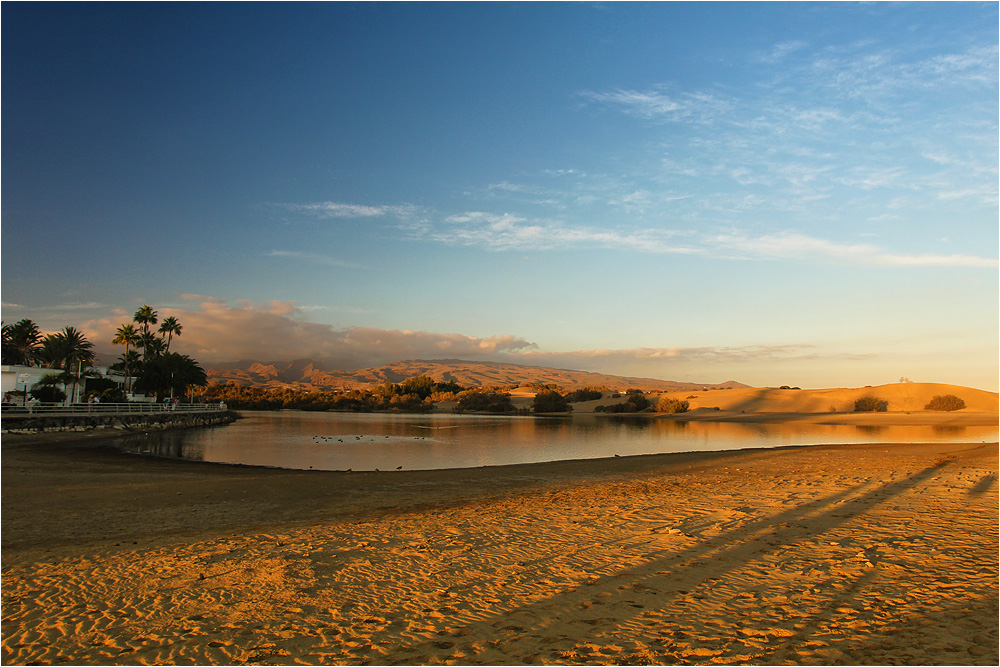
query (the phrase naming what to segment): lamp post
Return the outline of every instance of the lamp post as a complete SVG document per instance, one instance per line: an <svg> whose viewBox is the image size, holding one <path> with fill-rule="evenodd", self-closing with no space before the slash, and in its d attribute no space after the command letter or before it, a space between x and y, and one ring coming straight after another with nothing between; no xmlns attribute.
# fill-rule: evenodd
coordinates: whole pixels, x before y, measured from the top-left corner
<svg viewBox="0 0 1000 667"><path fill-rule="evenodd" d="M80 381L82 364L82 360L78 358L78 362L77 375L76 382L74 386L74 394L73 403L78 403L79 401L80 391L79 387Z"/></svg>

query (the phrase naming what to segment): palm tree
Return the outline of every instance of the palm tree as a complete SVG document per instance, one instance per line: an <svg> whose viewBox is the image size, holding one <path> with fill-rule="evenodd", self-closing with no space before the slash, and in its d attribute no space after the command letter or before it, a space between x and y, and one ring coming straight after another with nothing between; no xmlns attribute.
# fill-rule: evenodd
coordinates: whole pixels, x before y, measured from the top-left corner
<svg viewBox="0 0 1000 667"><path fill-rule="evenodd" d="M159 338L153 333L148 331L139 334L137 346L142 348L143 352L143 361L146 362L151 358L159 355L163 353L165 345L163 339Z"/></svg>
<svg viewBox="0 0 1000 667"><path fill-rule="evenodd" d="M3 363L7 364L32 366L36 361L39 351L39 346L42 335L37 325L31 319L23 319L12 325L2 325L2 353Z"/></svg>
<svg viewBox="0 0 1000 667"><path fill-rule="evenodd" d="M165 352L169 352L170 343L172 339L172 335L180 336L182 332L182 327L178 321L174 316L169 316L164 319L159 328L160 333L167 336Z"/></svg>
<svg viewBox="0 0 1000 667"><path fill-rule="evenodd" d="M158 321L157 316L157 312L152 309L149 305L144 305L134 313L133 321L142 325L143 333L149 333L150 325L155 325Z"/></svg>
<svg viewBox="0 0 1000 667"><path fill-rule="evenodd" d="M130 377L138 377L142 371L142 361L140 355L133 349L121 355L109 368L112 372L125 374Z"/></svg>
<svg viewBox="0 0 1000 667"><path fill-rule="evenodd" d="M50 368L66 370L72 370L75 363L94 360L93 344L87 340L82 332L71 326L67 326L60 332L46 336L41 342L40 358Z"/></svg>
<svg viewBox="0 0 1000 667"><path fill-rule="evenodd" d="M132 323L126 323L119 327L111 344L121 345L125 345L125 353L123 359L125 363L124 369L126 386L126 393L128 393L130 388L130 363L129 346L137 346L139 339L139 334Z"/></svg>
<svg viewBox="0 0 1000 667"><path fill-rule="evenodd" d="M172 396L176 393L182 397L190 386L207 386L207 375L198 362L187 356L174 353L166 353L155 357L144 364L142 373L136 385L141 390L147 393L155 393L161 395L168 393Z"/></svg>
<svg viewBox="0 0 1000 667"><path fill-rule="evenodd" d="M61 382L75 385L79 380L80 372L84 363L89 363L94 359L93 344L86 339L85 335L74 327L67 326L60 332L46 336L42 341L40 357L50 368L64 370L60 377ZM75 364L77 373L72 373Z"/></svg>

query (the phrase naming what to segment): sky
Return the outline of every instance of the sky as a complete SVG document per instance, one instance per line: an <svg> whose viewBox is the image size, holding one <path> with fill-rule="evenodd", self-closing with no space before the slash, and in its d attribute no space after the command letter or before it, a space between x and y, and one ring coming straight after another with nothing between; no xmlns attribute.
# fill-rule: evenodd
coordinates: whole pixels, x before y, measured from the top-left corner
<svg viewBox="0 0 1000 667"><path fill-rule="evenodd" d="M328 368L361 368L410 358L490 360L684 381L820 387L876 385L906 379L998 390L998 5L994 2L813 3L2 3L2 40L2 314L5 324L29 317L48 332L72 325L86 332L107 364L123 351L109 344L115 330L145 303L185 327L171 347L210 367L239 360L318 359Z"/></svg>

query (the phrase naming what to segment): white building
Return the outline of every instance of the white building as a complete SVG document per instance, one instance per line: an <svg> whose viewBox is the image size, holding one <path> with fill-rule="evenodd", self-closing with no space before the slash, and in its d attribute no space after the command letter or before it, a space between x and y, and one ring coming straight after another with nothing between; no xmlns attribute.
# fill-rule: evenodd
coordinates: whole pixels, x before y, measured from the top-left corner
<svg viewBox="0 0 1000 667"><path fill-rule="evenodd" d="M46 375L60 372L56 370L33 366L3 365L0 368L0 393L5 394L11 391L30 391Z"/></svg>
<svg viewBox="0 0 1000 667"><path fill-rule="evenodd" d="M14 391L21 393L32 390L44 376L63 372L58 369L53 369L34 366L0 365L0 395L5 395L9 392ZM107 367L91 367L89 371L96 374L100 377L108 379L124 385L125 377L118 375L110 374ZM79 395L84 395L86 384L86 376L83 376L79 384Z"/></svg>

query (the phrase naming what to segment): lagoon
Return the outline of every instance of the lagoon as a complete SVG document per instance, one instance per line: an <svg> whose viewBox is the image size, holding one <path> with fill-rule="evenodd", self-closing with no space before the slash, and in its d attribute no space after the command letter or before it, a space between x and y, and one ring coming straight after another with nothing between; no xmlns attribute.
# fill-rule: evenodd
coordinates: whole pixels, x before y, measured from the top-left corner
<svg viewBox="0 0 1000 667"><path fill-rule="evenodd" d="M634 416L581 415L565 417L309 412L287 410L272 412L244 412L244 418L227 426L151 432L122 439L121 446L130 452L200 461L297 469L336 470L420 470L460 468L691 451L713 451L798 445L911 442L997 442L997 426L882 426L676 421Z"/></svg>

